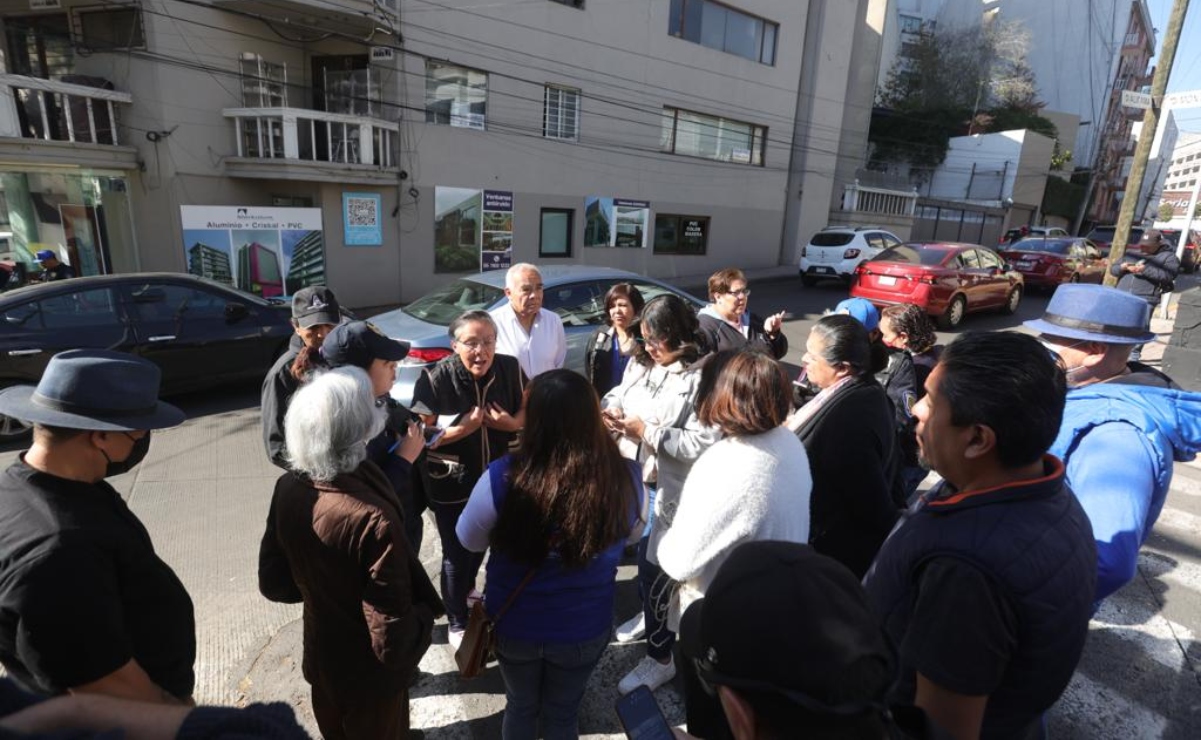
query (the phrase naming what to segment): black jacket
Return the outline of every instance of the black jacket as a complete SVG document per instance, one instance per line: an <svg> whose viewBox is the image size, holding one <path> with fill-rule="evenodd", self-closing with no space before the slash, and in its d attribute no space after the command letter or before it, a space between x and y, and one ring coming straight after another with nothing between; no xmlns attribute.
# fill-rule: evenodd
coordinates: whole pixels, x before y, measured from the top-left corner
<svg viewBox="0 0 1201 740"><path fill-rule="evenodd" d="M1121 261L1113 263L1110 267L1110 274L1119 278L1116 288L1143 298L1154 306L1158 305L1161 294L1171 289L1180 269L1179 261L1173 249L1165 243L1153 256L1140 253L1125 253ZM1135 264L1144 262L1144 271L1139 274L1122 272L1122 264Z"/></svg>
<svg viewBox="0 0 1201 740"><path fill-rule="evenodd" d="M703 311L698 316L700 333L705 339L710 353L729 349L738 349L747 346L764 351L778 360L788 352L788 340L782 331L770 336L763 332L764 319L752 313L749 319L748 336L744 336L740 331L722 319Z"/></svg>
<svg viewBox="0 0 1201 740"><path fill-rule="evenodd" d="M290 347L275 363L264 378L261 393L261 421L264 443L268 457L273 464L285 470L289 469L286 460L286 449L284 431L284 420L289 401L301 384L291 373L291 367L299 353L299 348Z"/></svg>
<svg viewBox="0 0 1201 740"><path fill-rule="evenodd" d="M893 413L883 388L869 376L858 378L842 388L796 432L807 450L812 476L810 544L816 550L841 562L860 578L864 575L899 514L895 501L899 499L899 463Z"/></svg>
<svg viewBox="0 0 1201 740"><path fill-rule="evenodd" d="M892 405L896 429L899 452L903 466L913 466L917 464L917 449L915 433L916 421L912 413L913 406L922 394L918 385L916 368L911 354L904 350L889 349L887 368L875 374L876 380L882 385ZM899 506L903 505L904 501L897 501Z"/></svg>
<svg viewBox="0 0 1201 740"><path fill-rule="evenodd" d="M621 375L613 373L613 339L615 332L611 326L601 325L593 334L588 341L585 357L585 374L601 398L622 381Z"/></svg>

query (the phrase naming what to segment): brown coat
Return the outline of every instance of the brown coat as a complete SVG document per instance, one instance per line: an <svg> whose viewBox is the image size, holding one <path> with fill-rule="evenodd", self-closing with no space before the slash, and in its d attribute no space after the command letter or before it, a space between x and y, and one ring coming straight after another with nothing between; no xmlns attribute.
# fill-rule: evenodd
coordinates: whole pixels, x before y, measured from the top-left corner
<svg viewBox="0 0 1201 740"><path fill-rule="evenodd" d="M278 478L260 551L258 588L268 600L286 603L304 602L304 677L312 684L317 677L350 697L404 690L413 670L430 645L433 620L443 611L440 598L405 538L401 507L387 479L375 464L365 460L353 473L340 475L329 483L316 483L290 472Z"/></svg>

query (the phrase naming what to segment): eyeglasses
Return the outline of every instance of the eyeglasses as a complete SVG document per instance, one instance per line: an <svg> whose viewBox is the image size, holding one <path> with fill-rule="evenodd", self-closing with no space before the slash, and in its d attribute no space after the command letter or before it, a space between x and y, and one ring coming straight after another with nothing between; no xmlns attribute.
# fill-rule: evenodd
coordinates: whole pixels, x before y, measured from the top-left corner
<svg viewBox="0 0 1201 740"><path fill-rule="evenodd" d="M661 350L666 348L665 340L655 338L637 337L634 341L656 350Z"/></svg>
<svg viewBox="0 0 1201 740"><path fill-rule="evenodd" d="M741 288L743 289L727 291L726 294L737 297L747 297L751 294L751 290L748 288Z"/></svg>
<svg viewBox="0 0 1201 740"><path fill-rule="evenodd" d="M497 343L496 340L476 341L478 340L462 341L455 340L457 344L471 351L486 350L491 350L495 348Z"/></svg>

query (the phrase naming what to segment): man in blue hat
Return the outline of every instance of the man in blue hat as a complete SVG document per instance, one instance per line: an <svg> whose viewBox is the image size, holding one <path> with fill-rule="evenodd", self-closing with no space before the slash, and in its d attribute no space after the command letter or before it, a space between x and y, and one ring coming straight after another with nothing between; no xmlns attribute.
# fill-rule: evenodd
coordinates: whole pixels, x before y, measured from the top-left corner
<svg viewBox="0 0 1201 740"><path fill-rule="evenodd" d="M146 529L106 478L129 471L147 455L152 429L175 426L185 418L180 410L157 399L161 373L155 364L127 354L101 350L71 350L53 356L37 386L15 386L0 393L0 413L33 423L33 445L0 476L0 647L0 662L23 689L41 694L94 693L161 703L187 702L193 693L196 644L192 601L176 574L158 557Z"/></svg>
<svg viewBox="0 0 1201 740"><path fill-rule="evenodd" d="M1168 376L1144 364L1130 360L1132 348L1155 338L1146 328L1151 304L1139 296L1100 285L1064 284L1056 290L1042 318L1024 322L1064 364L1069 387L1062 426L1050 452L1065 461L1067 481L1090 518L1098 548L1097 603L1131 580L1136 572L1138 552L1161 511L1171 483L1174 461L1192 460L1201 448L1201 394L1183 391Z"/></svg>
<svg viewBox="0 0 1201 740"><path fill-rule="evenodd" d="M42 282L72 278L76 276L74 270L71 266L61 262L53 250L45 249L37 252L36 257L42 269L38 279Z"/></svg>

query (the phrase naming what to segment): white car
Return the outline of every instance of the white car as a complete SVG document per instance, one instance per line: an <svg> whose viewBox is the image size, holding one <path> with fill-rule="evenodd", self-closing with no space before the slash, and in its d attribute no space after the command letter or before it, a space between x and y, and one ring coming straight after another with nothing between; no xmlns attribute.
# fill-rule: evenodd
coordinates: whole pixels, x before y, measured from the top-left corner
<svg viewBox="0 0 1201 740"><path fill-rule="evenodd" d="M901 244L902 240L890 232L870 227L827 227L814 235L802 249L799 267L802 284L806 287L811 287L821 279L839 279L849 283L859 263L874 257L884 250Z"/></svg>

